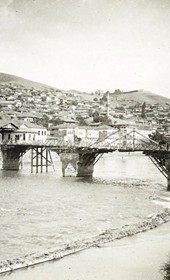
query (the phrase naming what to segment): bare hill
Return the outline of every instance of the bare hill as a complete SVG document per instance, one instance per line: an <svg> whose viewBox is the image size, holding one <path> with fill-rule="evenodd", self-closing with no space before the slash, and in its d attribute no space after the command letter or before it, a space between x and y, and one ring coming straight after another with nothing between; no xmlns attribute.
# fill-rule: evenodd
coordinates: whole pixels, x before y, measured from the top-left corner
<svg viewBox="0 0 170 280"><path fill-rule="evenodd" d="M9 74L1 73L0 74L0 84L8 84L21 86L27 88L32 88L32 87L38 90L43 90L52 88L55 89L57 88L51 87L51 86L40 83L27 79L17 76Z"/></svg>
<svg viewBox="0 0 170 280"><path fill-rule="evenodd" d="M130 92L126 92L119 94L111 94L110 97L112 105L114 104L117 105L121 105L126 104L133 105L145 102L149 104L157 104L155 103L162 104L166 104L166 103L170 105L170 98L164 97L153 93L148 91L138 90Z"/></svg>
<svg viewBox="0 0 170 280"><path fill-rule="evenodd" d="M121 105L133 105L145 102L149 104L159 103L160 104L166 104L166 103L170 104L170 98L163 97L148 91L139 90L135 90L133 91L120 93L116 94L114 93L110 93L110 100L111 106L116 107L114 106ZM93 101L96 96L98 99L102 97L103 96L97 96L94 93L93 95L89 93L83 92L81 92L77 90L71 89L73 90L61 90L52 86L40 83L34 81L10 74L0 73L0 85L2 84L6 84L17 85L26 88L34 88L38 90L44 90L51 89L58 90L64 93L72 93L80 95L83 98L89 101Z"/></svg>

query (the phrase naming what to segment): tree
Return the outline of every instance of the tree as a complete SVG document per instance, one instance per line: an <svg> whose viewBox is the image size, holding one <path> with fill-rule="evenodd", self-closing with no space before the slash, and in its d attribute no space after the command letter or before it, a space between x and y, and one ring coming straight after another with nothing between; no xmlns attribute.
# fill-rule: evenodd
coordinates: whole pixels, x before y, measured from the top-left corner
<svg viewBox="0 0 170 280"><path fill-rule="evenodd" d="M108 125L112 125L112 121L106 116L99 116L99 122L101 122L103 124Z"/></svg>
<svg viewBox="0 0 170 280"><path fill-rule="evenodd" d="M106 92L100 100L101 104L105 103L106 101L107 103L107 95Z"/></svg>
<svg viewBox="0 0 170 280"><path fill-rule="evenodd" d="M54 118L56 119L52 119L52 122L54 126L56 126L64 123L64 121L63 120L59 118Z"/></svg>
<svg viewBox="0 0 170 280"><path fill-rule="evenodd" d="M36 122L38 125L42 125L44 127L48 128L49 117L47 115L43 115L43 117L42 118L37 120Z"/></svg>
<svg viewBox="0 0 170 280"><path fill-rule="evenodd" d="M80 115L78 115L77 118L78 121L80 126L86 126L87 124L87 123L84 118Z"/></svg>
<svg viewBox="0 0 170 280"><path fill-rule="evenodd" d="M95 110L95 112L93 114L93 122L99 122L99 111Z"/></svg>
<svg viewBox="0 0 170 280"><path fill-rule="evenodd" d="M123 92L119 89L116 89L114 92L114 94L121 94Z"/></svg>
<svg viewBox="0 0 170 280"><path fill-rule="evenodd" d="M161 270L164 276L164 278L162 279L166 280L170 280L170 259L168 262L164 264Z"/></svg>

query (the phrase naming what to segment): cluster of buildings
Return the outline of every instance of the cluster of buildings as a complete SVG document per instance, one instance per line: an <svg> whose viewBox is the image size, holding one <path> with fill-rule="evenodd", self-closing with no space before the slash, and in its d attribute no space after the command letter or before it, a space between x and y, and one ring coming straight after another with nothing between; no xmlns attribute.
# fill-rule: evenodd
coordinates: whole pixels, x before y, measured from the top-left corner
<svg viewBox="0 0 170 280"><path fill-rule="evenodd" d="M0 130L6 130L5 139L0 139L3 141L46 141L47 138L53 138L64 139L64 141L73 141L96 140L114 133L114 130L118 129L121 131L126 128L127 131L135 127L143 133L148 135L155 128L161 127L166 133L170 133L170 104L160 105L159 103L151 104L145 104L144 109L144 115L142 118L142 104L138 103L134 105L126 102L119 104L108 103L108 94L82 94L74 92L67 92L52 88L48 89L40 90L32 88L24 88L22 85L8 84L1 84L0 89ZM84 124L80 124L80 120L85 120ZM10 129L11 133L8 133L8 128Z"/></svg>
<svg viewBox="0 0 170 280"><path fill-rule="evenodd" d="M127 127L124 126L112 127L106 125L94 126L93 127L87 126L79 126L75 124L63 124L53 127L52 127L50 131L43 127L39 125L32 123L28 122L10 121L4 121L0 120L0 142L4 144L22 144L20 145L29 144L35 144L39 143L42 144L48 142L49 144L66 145L70 146L74 145L83 146L89 146L96 143L100 146L100 142L103 145L112 144L116 143L122 145L122 143L130 146L133 144L134 134L134 127L129 126ZM141 130L137 129L139 133L135 134L135 139L140 141L146 140L146 138L150 132L147 127L144 130L144 126Z"/></svg>
<svg viewBox="0 0 170 280"><path fill-rule="evenodd" d="M21 86L9 84L9 85L3 84L0 88L0 119L15 119L32 122L40 122L43 118L47 126L50 121L52 123L59 119L60 119L64 122L66 120L76 120L79 115L83 118L88 118L90 109L93 113L96 108L95 102L90 103L86 100L79 94L52 89L48 89L40 90L32 88L28 89Z"/></svg>

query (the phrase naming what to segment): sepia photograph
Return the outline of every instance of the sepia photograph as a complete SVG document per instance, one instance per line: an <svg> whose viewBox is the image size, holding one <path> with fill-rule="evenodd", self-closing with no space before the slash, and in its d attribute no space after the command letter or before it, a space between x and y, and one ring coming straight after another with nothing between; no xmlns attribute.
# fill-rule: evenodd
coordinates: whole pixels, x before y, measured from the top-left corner
<svg viewBox="0 0 170 280"><path fill-rule="evenodd" d="M0 0L0 279L5 280L170 280L170 0Z"/></svg>

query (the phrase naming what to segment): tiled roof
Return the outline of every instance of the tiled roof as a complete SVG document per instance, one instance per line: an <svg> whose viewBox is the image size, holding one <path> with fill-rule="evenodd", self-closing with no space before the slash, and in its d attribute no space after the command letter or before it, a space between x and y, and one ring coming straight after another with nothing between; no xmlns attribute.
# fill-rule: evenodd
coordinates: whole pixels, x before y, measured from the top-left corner
<svg viewBox="0 0 170 280"><path fill-rule="evenodd" d="M34 123L26 122L22 122L22 124L23 124L28 128L35 128L46 129L46 128L40 125Z"/></svg>

